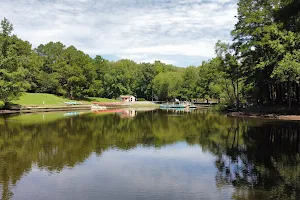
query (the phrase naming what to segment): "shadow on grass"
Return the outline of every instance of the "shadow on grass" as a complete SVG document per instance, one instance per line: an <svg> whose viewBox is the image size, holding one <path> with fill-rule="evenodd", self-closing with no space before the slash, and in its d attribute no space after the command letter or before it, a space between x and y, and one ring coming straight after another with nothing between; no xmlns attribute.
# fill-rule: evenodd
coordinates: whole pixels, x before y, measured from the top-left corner
<svg viewBox="0 0 300 200"><path fill-rule="evenodd" d="M0 106L0 110L8 110L6 109L13 110L19 110L23 107L21 105L12 103L4 103L6 104L1 104Z"/></svg>
<svg viewBox="0 0 300 200"><path fill-rule="evenodd" d="M76 100L91 102L94 101L96 101L96 99L89 97L84 97L82 98Z"/></svg>
<svg viewBox="0 0 300 200"><path fill-rule="evenodd" d="M119 101L114 99L110 99L98 97L83 97L85 98L81 98L80 100L90 102L119 102Z"/></svg>

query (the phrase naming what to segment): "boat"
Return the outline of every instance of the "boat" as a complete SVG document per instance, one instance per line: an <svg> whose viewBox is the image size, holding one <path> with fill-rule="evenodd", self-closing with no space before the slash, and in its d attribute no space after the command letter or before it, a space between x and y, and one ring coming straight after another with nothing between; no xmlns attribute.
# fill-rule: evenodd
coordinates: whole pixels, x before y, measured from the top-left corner
<svg viewBox="0 0 300 200"><path fill-rule="evenodd" d="M189 105L188 108L193 109L197 109L197 106L193 105Z"/></svg>
<svg viewBox="0 0 300 200"><path fill-rule="evenodd" d="M109 109L115 108L122 107L124 106L122 102L92 102L91 106L91 110L105 110L111 108Z"/></svg>
<svg viewBox="0 0 300 200"><path fill-rule="evenodd" d="M82 103L83 102L70 101L68 102L63 102L67 105L81 105Z"/></svg>
<svg viewBox="0 0 300 200"><path fill-rule="evenodd" d="M159 106L161 107L159 108L164 109L171 109L174 108L172 109L179 108L185 108L186 106L182 104L163 104Z"/></svg>
<svg viewBox="0 0 300 200"><path fill-rule="evenodd" d="M183 102L185 103L181 103L175 104L177 103L168 104L170 103L165 104L161 104L160 107L160 109L187 109L185 108L190 109L195 109L198 107L188 102Z"/></svg>
<svg viewBox="0 0 300 200"><path fill-rule="evenodd" d="M91 110L105 110L108 108L106 106L102 106L93 104L91 106Z"/></svg>

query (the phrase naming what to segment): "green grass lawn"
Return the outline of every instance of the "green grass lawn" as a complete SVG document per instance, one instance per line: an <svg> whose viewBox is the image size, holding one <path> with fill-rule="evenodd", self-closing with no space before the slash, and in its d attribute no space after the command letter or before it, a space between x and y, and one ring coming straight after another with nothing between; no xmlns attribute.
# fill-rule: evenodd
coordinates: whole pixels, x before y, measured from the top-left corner
<svg viewBox="0 0 300 200"><path fill-rule="evenodd" d="M92 97L87 98L83 100L72 100L54 95L53 94L41 93L23 93L21 97L17 100L11 102L14 104L17 104L23 106L62 106L67 105L63 102L71 101L73 102L74 101L81 102L84 104L89 104L94 101L97 102L115 102L118 100L102 98ZM0 104L1 106L1 101ZM43 103L44 101L44 105Z"/></svg>
<svg viewBox="0 0 300 200"><path fill-rule="evenodd" d="M94 97L90 97L88 98L89 100L87 101L96 102L118 102L118 100L112 99L102 98Z"/></svg>
<svg viewBox="0 0 300 200"><path fill-rule="evenodd" d="M35 106L50 105L65 105L64 102L65 101L69 101L71 100L61 97L52 94L40 93L25 93L17 100L11 102L14 104L16 104L24 106L37 105ZM44 105L43 103L44 101Z"/></svg>

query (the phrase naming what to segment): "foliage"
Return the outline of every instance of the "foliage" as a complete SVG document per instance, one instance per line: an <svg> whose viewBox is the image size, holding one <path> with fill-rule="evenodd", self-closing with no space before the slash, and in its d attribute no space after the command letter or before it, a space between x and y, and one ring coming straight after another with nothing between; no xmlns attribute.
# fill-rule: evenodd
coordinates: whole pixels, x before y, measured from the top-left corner
<svg viewBox="0 0 300 200"><path fill-rule="evenodd" d="M245 81L245 88L244 93L248 99L260 105L277 103L281 104L288 101L291 107L291 98L293 102L299 102L299 85L297 80L299 76L295 65L296 59L294 54L299 48L299 32L296 27L292 27L292 24L296 24L299 19L299 10L297 11L290 5L297 4L290 0L286 1L280 0L263 1L257 0L253 1L247 0L240 0L238 7L238 20L232 33L234 40L233 46L236 55L239 55L239 59L241 63L241 73Z"/></svg>
<svg viewBox="0 0 300 200"><path fill-rule="evenodd" d="M24 80L29 72L26 68L26 65L28 65L29 55L30 57L31 46L28 42L24 42L15 36L11 36L11 32L13 28L12 24L5 18L1 23L2 32L0 34L0 49L1 47L0 56L0 100L4 102L5 105L8 105L9 102L19 97L20 93L28 88L29 86L28 82Z"/></svg>
<svg viewBox="0 0 300 200"><path fill-rule="evenodd" d="M182 85L183 81L182 74L179 72L160 72L153 80L153 89L159 100L172 99L173 97L173 99L180 96L180 95L179 91Z"/></svg>
<svg viewBox="0 0 300 200"><path fill-rule="evenodd" d="M71 99L84 99L88 97L115 99L121 95L132 95L147 100L173 100L176 98L183 100L189 100L201 97L204 98L221 98L223 90L218 70L221 63L218 59L214 59L198 67L191 66L186 68L181 68L163 63L159 61L152 63L139 63L126 59L120 60L115 62L106 60L98 55L94 58L89 57L88 55L72 46L67 47L60 42L50 42L46 44L42 44L33 50L29 43L11 35L13 28L12 24L5 18L2 22L2 27L3 31L0 40L1 44L0 81L1 86L0 93L0 100L9 102L19 98L22 92L37 93L47 93L65 97Z"/></svg>
<svg viewBox="0 0 300 200"><path fill-rule="evenodd" d="M116 98L122 95L131 95L148 100L172 100L176 99L187 100L202 98L207 100L216 99L225 103L228 108L240 108L242 102L248 102L260 106L274 104L293 106L298 106L300 101L299 67L300 45L300 14L298 1L292 0L272 0L268 1L256 0L239 0L237 22L231 33L233 40L233 44L228 44L221 41L217 42L215 48L216 57L203 63L197 67L192 66L185 68L181 68L158 61L151 63L139 63L126 59L115 61L109 61L97 55L94 59L72 46L67 47L60 42L51 42L39 45L36 49L32 49L30 43L26 42L11 34L13 26L6 18L1 22L2 30L0 37L0 46L1 50L0 57L0 100L7 103L19 97L21 92L42 93L48 93L66 97L71 99L76 98L82 99L86 97Z"/></svg>
<svg viewBox="0 0 300 200"><path fill-rule="evenodd" d="M136 100L141 101L146 101L145 98L139 98Z"/></svg>

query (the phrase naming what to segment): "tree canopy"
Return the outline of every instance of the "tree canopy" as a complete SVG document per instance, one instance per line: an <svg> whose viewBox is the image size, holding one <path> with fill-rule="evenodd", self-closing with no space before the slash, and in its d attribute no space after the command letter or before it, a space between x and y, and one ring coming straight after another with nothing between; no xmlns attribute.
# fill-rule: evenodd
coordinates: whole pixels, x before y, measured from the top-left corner
<svg viewBox="0 0 300 200"><path fill-rule="evenodd" d="M93 58L73 46L68 47L60 42L50 42L33 49L30 43L12 35L13 25L6 19L1 21L0 46L1 50L0 57L0 100L7 103L20 95L22 91L33 92L41 92L54 94L72 98L83 98L87 96L116 98L124 93L148 100L170 100L176 98L183 100L191 100L197 98L208 99L216 99L225 103L230 107L239 107L241 103L246 102L261 106L266 105L283 105L291 107L296 106L300 103L299 65L300 45L300 21L299 2L295 0L272 0L268 1L254 0L239 0L238 7L237 23L231 33L233 39L232 43L217 42L215 48L216 57L204 62L199 66L193 66L182 68L156 61L152 63L137 63L131 60L125 59L117 61L109 61L98 55Z"/></svg>

